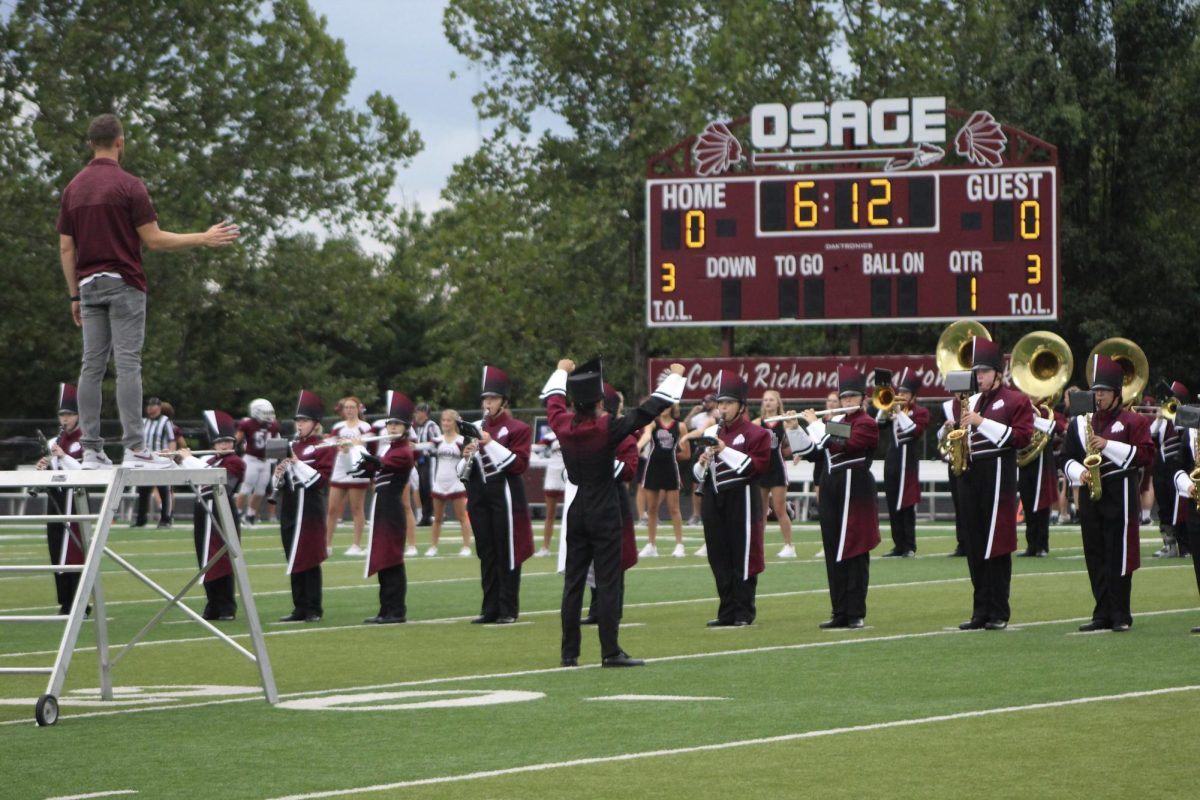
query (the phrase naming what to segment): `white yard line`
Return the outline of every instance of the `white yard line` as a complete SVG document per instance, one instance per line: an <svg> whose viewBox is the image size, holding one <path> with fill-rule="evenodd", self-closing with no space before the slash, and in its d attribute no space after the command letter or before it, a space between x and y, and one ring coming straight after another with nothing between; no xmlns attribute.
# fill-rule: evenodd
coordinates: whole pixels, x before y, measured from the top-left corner
<svg viewBox="0 0 1200 800"><path fill-rule="evenodd" d="M401 789L412 787L465 782L497 777L567 768L622 762L784 743L847 734L870 732L1007 714L1061 708L1095 703L1137 699L1196 691L1200 686L1191 685L1109 695L1078 697L1055 701L993 708L859 725L800 732L767 737L737 740L685 747L634 752L613 755L525 765L521 766L342 789L284 796L271 800L310 800Z"/></svg>
<svg viewBox="0 0 1200 800"><path fill-rule="evenodd" d="M117 796L138 794L137 790L114 790L112 791L106 791L64 796L59 796L51 798L47 798L47 800L89 800L92 798L99 798Z"/></svg>

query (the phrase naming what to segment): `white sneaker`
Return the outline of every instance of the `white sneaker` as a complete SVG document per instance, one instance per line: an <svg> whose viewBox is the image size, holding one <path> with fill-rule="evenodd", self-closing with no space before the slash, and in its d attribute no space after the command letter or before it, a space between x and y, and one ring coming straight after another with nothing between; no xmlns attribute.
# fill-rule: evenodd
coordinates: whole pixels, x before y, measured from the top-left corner
<svg viewBox="0 0 1200 800"><path fill-rule="evenodd" d="M426 551L424 555L428 557L433 557L438 555L438 546L430 546Z"/></svg>
<svg viewBox="0 0 1200 800"><path fill-rule="evenodd" d="M675 545L672 554L672 558L682 558L686 556L686 552L683 543L679 543Z"/></svg>
<svg viewBox="0 0 1200 800"><path fill-rule="evenodd" d="M796 558L796 551L794 545L786 545L778 552L778 557L783 558Z"/></svg>
<svg viewBox="0 0 1200 800"><path fill-rule="evenodd" d="M551 555L551 551L548 548L542 547L535 554L536 557L548 557Z"/></svg>
<svg viewBox="0 0 1200 800"><path fill-rule="evenodd" d="M366 550L357 545L352 545L344 551L344 555L349 556L365 556Z"/></svg>
<svg viewBox="0 0 1200 800"><path fill-rule="evenodd" d="M698 557L707 557L707 548L706 544L699 547L695 552L694 550L694 555Z"/></svg>
<svg viewBox="0 0 1200 800"><path fill-rule="evenodd" d="M655 545L648 542L639 553L639 557L657 557L658 555L657 549Z"/></svg>
<svg viewBox="0 0 1200 800"><path fill-rule="evenodd" d="M460 550L458 554L461 557L469 557L473 555L471 548L468 546L463 546Z"/></svg>
<svg viewBox="0 0 1200 800"><path fill-rule="evenodd" d="M96 450L86 449L83 454L81 469L86 470L107 469L113 466L112 462L102 450Z"/></svg>
<svg viewBox="0 0 1200 800"><path fill-rule="evenodd" d="M154 469L166 469L175 467L175 462L171 459L160 456L148 450L132 450L126 449L121 466L125 468Z"/></svg>
<svg viewBox="0 0 1200 800"><path fill-rule="evenodd" d="M404 554L406 557L410 556L414 556L418 555L418 549L414 546L408 546L405 550Z"/></svg>

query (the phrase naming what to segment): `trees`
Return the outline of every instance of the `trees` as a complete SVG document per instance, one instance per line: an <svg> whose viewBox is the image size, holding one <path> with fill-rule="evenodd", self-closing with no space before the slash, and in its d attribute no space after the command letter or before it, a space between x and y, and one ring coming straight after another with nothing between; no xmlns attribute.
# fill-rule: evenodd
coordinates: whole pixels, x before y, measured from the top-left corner
<svg viewBox="0 0 1200 800"><path fill-rule="evenodd" d="M0 222L0 275L7 287L0 337L11 344L9 377L28 390L2 399L4 416L44 414L57 383L77 376L79 339L70 324L53 229L59 191L90 156L83 138L90 117L107 110L121 115L127 131L127 169L146 180L165 229L196 230L226 217L242 225L243 241L227 251L145 256L150 292L145 365L149 389L197 412L193 397L223 405L230 389L253 394L295 390L295 374L270 373L242 338L224 341L229 352L217 352L215 323L242 324L215 308L238 308L248 315L245 326L274 315L268 291L286 285L287 265L272 262L276 256L333 261L360 275L355 248L333 242L320 249L309 239L273 241L309 220L350 231L369 229L385 220L396 169L418 152L422 142L392 98L372 94L365 111L348 108L345 95L354 74L340 41L331 38L303 0L220 0L126 3L115 0L21 0L0 24L0 195L6 211ZM338 331L355 329L362 319L360 299L377 287L328 280L330 273L312 275L311 291L328 299L325 322ZM297 315L278 315L268 333L277 341L299 340L313 320ZM201 352L224 366L213 374L199 363ZM327 372L311 375L315 384L332 376ZM201 375L224 385L201 384ZM337 359L321 357L328 369Z"/></svg>

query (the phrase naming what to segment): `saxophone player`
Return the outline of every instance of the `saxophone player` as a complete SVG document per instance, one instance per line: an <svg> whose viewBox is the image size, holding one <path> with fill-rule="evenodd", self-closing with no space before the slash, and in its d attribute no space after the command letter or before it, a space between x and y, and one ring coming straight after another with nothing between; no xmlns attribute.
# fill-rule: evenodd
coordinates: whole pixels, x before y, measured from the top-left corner
<svg viewBox="0 0 1200 800"><path fill-rule="evenodd" d="M1092 354L1092 389L1095 399L1095 411L1090 414L1080 414L1071 420L1064 447L1065 471L1069 483L1089 489L1079 493L1079 511L1085 559L1095 603L1091 621L1079 627L1084 632L1110 629L1116 632L1128 631L1132 623L1130 604L1132 573L1140 566L1139 535L1139 470L1149 466L1154 456L1147 417L1121 407L1121 390L1124 378L1121 366L1107 355ZM1088 456L1099 456L1099 465L1091 468L1084 464Z"/></svg>

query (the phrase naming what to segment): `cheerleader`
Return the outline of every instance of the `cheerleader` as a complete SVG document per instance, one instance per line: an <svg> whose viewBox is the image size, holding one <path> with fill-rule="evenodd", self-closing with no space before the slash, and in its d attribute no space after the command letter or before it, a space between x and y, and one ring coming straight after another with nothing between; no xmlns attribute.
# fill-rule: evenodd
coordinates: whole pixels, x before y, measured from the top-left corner
<svg viewBox="0 0 1200 800"><path fill-rule="evenodd" d="M545 517L542 548L534 555L538 557L549 557L558 505L564 494L564 468L560 442L553 430L549 429L539 443L543 454L548 460L544 473L543 490L545 506Z"/></svg>
<svg viewBox="0 0 1200 800"><path fill-rule="evenodd" d="M646 495L647 527L647 543L640 553L642 557L657 557L656 536L660 502L665 498L673 525L675 544L672 556L679 559L685 556L682 532L682 518L680 510L680 490L682 486L679 462L690 460L690 445L682 436L678 416L678 403L665 408L650 424L646 425L638 442L639 450L648 446L650 450L642 482Z"/></svg>
<svg viewBox="0 0 1200 800"><path fill-rule="evenodd" d="M38 470L77 470L82 468L81 458L83 454L76 388L73 384L59 385L58 400L58 417L60 429L56 438L48 443L49 454L40 459L36 465ZM51 562L58 565L79 565L85 563L81 530L78 523L51 522L45 527ZM80 572L63 572L54 574L60 616L69 614L76 595L81 576ZM50 505L58 514L73 514L74 493L68 489L53 487L46 490Z"/></svg>
<svg viewBox="0 0 1200 800"><path fill-rule="evenodd" d="M334 469L330 482L329 500L326 524L328 555L332 555L333 537L338 523L343 515L347 501L350 505L353 523L353 543L344 553L348 556L362 556L366 552L361 546L363 532L365 525L365 498L370 479L355 478L346 473L336 458ZM345 439L358 438L371 433L373 427L360 417L363 407L358 397L351 396L340 399L335 410L344 418L333 426L330 436Z"/></svg>
<svg viewBox="0 0 1200 800"><path fill-rule="evenodd" d="M386 401L387 408L386 433L395 437L381 455L373 455L359 442L341 446L338 459L347 475L373 477L375 491L372 505L365 577L377 574L379 583L379 613L364 620L364 624L398 624L406 622L406 600L407 580L404 559L408 536L415 522L409 498L411 492L410 477L414 472L415 456L408 440L413 411L413 402L401 393L388 391Z"/></svg>
<svg viewBox="0 0 1200 800"><path fill-rule="evenodd" d="M457 466L461 459L465 441L458 431L458 413L451 408L442 411L440 421L442 436L432 454L431 479L431 494L433 513L431 533L432 543L425 555L436 556L447 505L450 505L461 527L462 545L458 555L464 558L472 555L470 544L472 533L470 520L467 511L467 491L457 473Z"/></svg>
<svg viewBox="0 0 1200 800"><path fill-rule="evenodd" d="M236 496L247 469L246 463L235 451L237 429L232 416L220 410L206 410L204 416L208 436L215 453L204 460L196 458L187 447L176 451L175 458L182 467L196 469L209 468L226 470L227 480L223 490L227 498ZM235 599L232 566L229 555L225 554L204 573L203 584L207 600L202 616L209 621L233 621L236 616L237 604ZM221 537L213 535L214 520L219 520L215 507L215 485L202 487L197 496L193 514L193 531L198 565L201 569L224 545ZM234 514L235 533L240 537L240 522Z"/></svg>
<svg viewBox="0 0 1200 800"><path fill-rule="evenodd" d="M320 422L324 408L321 399L312 392L301 390L295 414L296 439L291 443L291 455L280 462L275 471L277 502L283 546L287 561L287 573L290 577L294 608L290 614L280 618L281 622L318 622L322 616L322 579L321 564L328 557L326 524L328 484L337 458L337 449L332 447L317 447L324 439Z"/></svg>
<svg viewBox="0 0 1200 800"><path fill-rule="evenodd" d="M766 422L767 418L784 414L782 400L778 391L768 390L763 393L761 401L761 416L754 421L765 429L772 435L772 449L770 465L760 480L765 527L768 502L778 521L784 544L777 556L781 558L796 558L796 553L792 538L791 521L787 508L786 499L788 484L785 462L791 458L791 451L784 433L784 425L782 421Z"/></svg>

